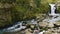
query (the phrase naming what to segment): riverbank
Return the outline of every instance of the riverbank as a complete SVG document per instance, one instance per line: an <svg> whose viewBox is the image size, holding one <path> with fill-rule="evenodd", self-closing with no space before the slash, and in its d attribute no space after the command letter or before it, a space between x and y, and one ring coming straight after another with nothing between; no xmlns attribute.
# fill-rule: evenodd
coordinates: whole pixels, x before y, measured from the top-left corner
<svg viewBox="0 0 60 34"><path fill-rule="evenodd" d="M26 26L26 28L25 29L22 29L18 31L13 31L13 30L15 30L15 28L14 29L12 29L13 32L7 32L3 34L52 34L53 33L53 34L56 34L56 33L59 34L60 31L60 21L55 21L55 23L54 22L48 22L48 20L50 20L51 19L51 16L45 14L40 14L38 15L36 14L37 17L36 17L36 20L35 19L26 22L26 21L23 23L24 25L23 26ZM45 19L47 19L47 21L44 21ZM16 28L18 30L19 27L18 28ZM48 18L50 18L48 19ZM52 18L53 19L53 18ZM53 20L54 21L54 20ZM25 23L25 24L24 23Z"/></svg>

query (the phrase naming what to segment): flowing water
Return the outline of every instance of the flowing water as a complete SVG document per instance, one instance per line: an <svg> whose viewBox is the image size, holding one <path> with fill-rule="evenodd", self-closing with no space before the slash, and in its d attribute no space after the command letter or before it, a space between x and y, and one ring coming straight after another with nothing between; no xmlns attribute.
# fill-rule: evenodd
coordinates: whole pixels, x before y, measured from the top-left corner
<svg viewBox="0 0 60 34"><path fill-rule="evenodd" d="M5 32L13 32L18 31L27 27L23 26L22 25L23 21L21 22L19 22L11 27L10 27L0 30L0 34L4 33Z"/></svg>
<svg viewBox="0 0 60 34"><path fill-rule="evenodd" d="M56 22L60 20L60 14L56 14L55 11L56 7L55 9L55 4L49 4L51 7L51 13L49 13L49 16L53 16L50 18L45 19L42 21L46 21L52 23Z"/></svg>
<svg viewBox="0 0 60 34"><path fill-rule="evenodd" d="M55 13L55 8L56 10L55 5L56 4L49 4L51 7L51 14L54 15Z"/></svg>
<svg viewBox="0 0 60 34"><path fill-rule="evenodd" d="M22 26L22 25L24 21L20 21L22 22L19 22L11 27L10 27L0 30L0 34L3 34L5 32L16 32L26 28L26 26ZM36 22L33 18L32 20L25 21L32 24L37 24L37 20Z"/></svg>

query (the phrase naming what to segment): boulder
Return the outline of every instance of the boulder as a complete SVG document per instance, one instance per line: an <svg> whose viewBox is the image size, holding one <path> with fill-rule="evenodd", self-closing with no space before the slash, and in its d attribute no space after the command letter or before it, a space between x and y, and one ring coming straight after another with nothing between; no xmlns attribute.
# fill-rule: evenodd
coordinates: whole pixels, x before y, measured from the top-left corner
<svg viewBox="0 0 60 34"><path fill-rule="evenodd" d="M26 33L24 34L33 34L31 32L32 30L30 28L25 30Z"/></svg>
<svg viewBox="0 0 60 34"><path fill-rule="evenodd" d="M55 24L56 26L60 26L60 22L56 22Z"/></svg>
<svg viewBox="0 0 60 34"><path fill-rule="evenodd" d="M55 26L54 25L53 23L49 23L47 27L51 28Z"/></svg>
<svg viewBox="0 0 60 34"><path fill-rule="evenodd" d="M39 26L44 28L45 27L48 25L48 22L39 22Z"/></svg>

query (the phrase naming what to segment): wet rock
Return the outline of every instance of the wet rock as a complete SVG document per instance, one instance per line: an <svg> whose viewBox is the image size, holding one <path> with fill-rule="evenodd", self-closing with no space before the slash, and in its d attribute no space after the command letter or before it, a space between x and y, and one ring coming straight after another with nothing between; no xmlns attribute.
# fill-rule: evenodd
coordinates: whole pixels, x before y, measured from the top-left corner
<svg viewBox="0 0 60 34"><path fill-rule="evenodd" d="M56 26L60 26L60 22L56 22L55 24Z"/></svg>
<svg viewBox="0 0 60 34"><path fill-rule="evenodd" d="M33 25L30 26L33 30L35 26Z"/></svg>
<svg viewBox="0 0 60 34"><path fill-rule="evenodd" d="M39 26L45 28L48 24L48 22L39 22Z"/></svg>
<svg viewBox="0 0 60 34"><path fill-rule="evenodd" d="M46 34L60 34L60 29L54 28L50 29L49 29L45 32L43 33Z"/></svg>
<svg viewBox="0 0 60 34"><path fill-rule="evenodd" d="M38 20L39 22L43 20L46 16L46 14L40 14L36 15L37 22Z"/></svg>
<svg viewBox="0 0 60 34"><path fill-rule="evenodd" d="M33 34L38 34L39 32L39 30L34 30Z"/></svg>
<svg viewBox="0 0 60 34"><path fill-rule="evenodd" d="M27 31L26 34L33 34L31 32Z"/></svg>
<svg viewBox="0 0 60 34"><path fill-rule="evenodd" d="M43 31L38 33L38 34L42 34L46 31L44 29Z"/></svg>
<svg viewBox="0 0 60 34"><path fill-rule="evenodd" d="M31 32L32 30L30 28L25 30L25 34L33 34Z"/></svg>
<svg viewBox="0 0 60 34"><path fill-rule="evenodd" d="M53 23L49 23L47 27L51 27L50 28L54 27L54 24Z"/></svg>

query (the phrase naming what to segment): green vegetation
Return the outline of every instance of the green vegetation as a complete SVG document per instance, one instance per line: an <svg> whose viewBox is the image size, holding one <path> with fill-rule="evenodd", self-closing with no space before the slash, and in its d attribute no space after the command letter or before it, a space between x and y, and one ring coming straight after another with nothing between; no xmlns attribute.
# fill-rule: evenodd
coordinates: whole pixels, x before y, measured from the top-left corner
<svg viewBox="0 0 60 34"><path fill-rule="evenodd" d="M48 13L50 10L49 3L54 3L58 0L0 0L0 27L4 27L4 26L12 24L18 21L25 20L29 20L35 18L36 18L35 14L44 13Z"/></svg>

